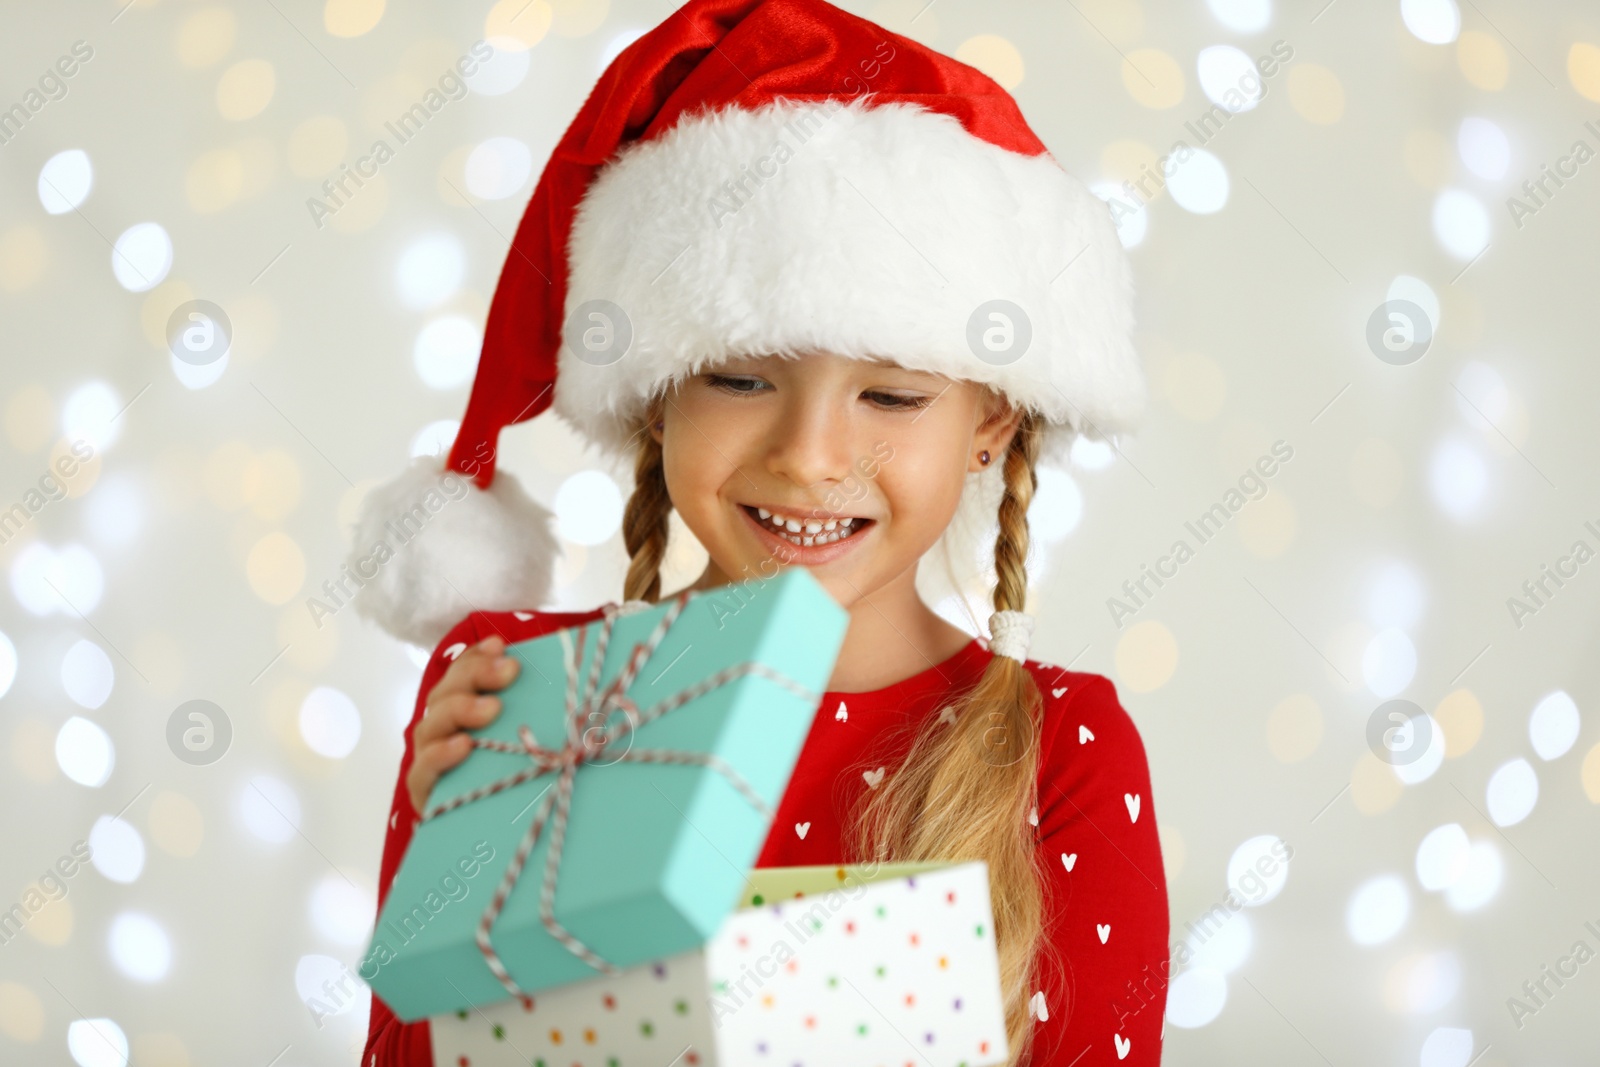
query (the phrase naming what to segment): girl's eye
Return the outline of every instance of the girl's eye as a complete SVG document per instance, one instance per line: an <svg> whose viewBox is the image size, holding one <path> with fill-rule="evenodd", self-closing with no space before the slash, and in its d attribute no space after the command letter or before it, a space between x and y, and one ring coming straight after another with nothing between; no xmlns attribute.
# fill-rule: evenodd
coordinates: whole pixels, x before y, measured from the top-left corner
<svg viewBox="0 0 1600 1067"><path fill-rule="evenodd" d="M917 410L928 406L934 398L923 396L903 396L877 391L862 394L887 410ZM746 396L761 391L756 387L766 384L759 379L715 374L707 374L706 379L709 384L735 395Z"/></svg>

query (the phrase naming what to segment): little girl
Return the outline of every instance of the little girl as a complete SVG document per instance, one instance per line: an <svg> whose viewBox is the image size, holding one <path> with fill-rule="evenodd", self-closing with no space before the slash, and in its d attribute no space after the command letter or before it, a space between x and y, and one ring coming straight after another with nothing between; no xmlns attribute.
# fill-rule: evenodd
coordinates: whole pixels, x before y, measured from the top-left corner
<svg viewBox="0 0 1600 1067"><path fill-rule="evenodd" d="M553 153L521 223L494 297L472 398L443 476L470 475L479 488L444 500L432 458L367 497L357 531L356 556L397 516L427 525L366 583L357 607L406 640L434 645L407 735L381 867L382 900L438 776L467 757L471 731L493 721L516 667L504 647L618 611L544 612L556 546L546 511L494 468L499 430L552 408L607 454L632 458L635 484L623 518L627 610L657 602L673 509L711 557L692 589L703 592L803 565L851 615L844 646L757 862L762 867L927 859L987 861L1013 1067L1159 1063L1168 963L1165 883L1143 744L1108 679L1028 659L1027 518L1039 462L1062 462L1074 434L1127 429L1143 401L1143 379L1131 343L1131 274L1105 207L1052 160L1003 89L977 71L819 0L692 0L614 60ZM917 595L917 567L962 510L998 498L988 643L942 620ZM432 1063L427 1023L402 1024L375 998L364 1065L423 1067Z"/></svg>

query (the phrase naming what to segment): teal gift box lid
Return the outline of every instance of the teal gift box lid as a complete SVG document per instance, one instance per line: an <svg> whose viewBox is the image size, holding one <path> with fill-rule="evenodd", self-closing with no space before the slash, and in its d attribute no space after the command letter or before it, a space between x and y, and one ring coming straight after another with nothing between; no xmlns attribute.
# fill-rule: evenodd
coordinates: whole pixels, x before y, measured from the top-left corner
<svg viewBox="0 0 1600 1067"><path fill-rule="evenodd" d="M788 680L787 684L759 672L741 674L638 726L574 772L551 909L557 924L600 960L620 968L689 951L707 942L737 904L833 670L850 617L804 568L789 566L772 578L676 596L644 610L614 616L595 692L604 692L642 643L660 638L625 692L640 713L738 664L754 663ZM439 780L390 888L358 973L403 1022L511 997L476 942L480 921L535 819L558 792L556 770L474 799L460 799L535 766L518 737L526 725L542 749L561 750L570 734L568 656L576 656L580 704L596 655L604 619L508 647L522 665L496 721L472 735L515 750L480 748ZM601 972L552 934L541 919L540 901L553 827L548 819L489 932L489 942L514 984L525 994L590 978ZM768 809L763 813L724 773L708 765L613 758L619 753L661 751L712 754L741 778ZM607 716L584 716L574 734L623 724L626 713L613 707ZM663 632L656 633L675 609L679 614Z"/></svg>

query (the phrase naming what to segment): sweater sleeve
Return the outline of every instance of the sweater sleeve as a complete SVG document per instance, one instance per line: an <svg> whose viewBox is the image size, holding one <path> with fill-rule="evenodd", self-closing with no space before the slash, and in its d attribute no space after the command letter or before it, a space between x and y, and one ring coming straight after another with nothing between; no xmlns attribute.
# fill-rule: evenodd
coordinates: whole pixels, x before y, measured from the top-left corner
<svg viewBox="0 0 1600 1067"><path fill-rule="evenodd" d="M404 733L405 741L381 860L378 899L380 911L413 834L418 815L411 803L406 778L414 758L413 735L425 709L426 698L456 657L469 646L481 639L476 613L463 620L442 639L424 669L412 717ZM403 1024L374 993L371 1002L368 1040L360 1062L365 1067L433 1067L431 1036L427 1020Z"/></svg>
<svg viewBox="0 0 1600 1067"><path fill-rule="evenodd" d="M1046 689L1038 804L1041 861L1049 883L1046 924L1048 945L1032 1004L1035 1023L1032 1067L1156 1066L1160 1063L1168 968L1168 901L1145 750L1136 727L1119 702L1113 682L1101 675L1072 673Z"/></svg>

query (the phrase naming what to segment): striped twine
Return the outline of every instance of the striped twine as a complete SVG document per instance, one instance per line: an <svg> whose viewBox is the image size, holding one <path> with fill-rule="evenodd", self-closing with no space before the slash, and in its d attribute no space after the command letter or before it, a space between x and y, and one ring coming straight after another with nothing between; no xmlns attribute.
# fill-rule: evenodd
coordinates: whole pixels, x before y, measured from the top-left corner
<svg viewBox="0 0 1600 1067"><path fill-rule="evenodd" d="M531 766L432 807L421 821L427 821L458 808L553 773L559 776L543 800L479 920L475 940L489 969L511 996L525 996L490 943L490 933L548 821L551 835L540 892L540 920L552 937L595 970L613 976L621 970L595 953L554 918L553 903L576 771L581 764L597 762L612 746L645 725L719 687L747 675L764 677L814 706L822 697L762 663L746 662L730 666L641 710L627 692L691 597L687 589L676 595L648 638L634 647L618 676L602 690L598 683L615 622L622 614L608 604L586 676L579 670L588 628L578 629L576 650L569 630L559 631L568 682L566 692L566 739L560 750L542 747L526 723L518 728L519 743L473 738L473 748L528 756ZM666 749L632 750L611 754L610 761L706 766L722 775L769 823L774 814L763 799L735 769L714 754ZM581 723L600 713L602 723L613 708L623 711L623 720L608 729L581 730Z"/></svg>

